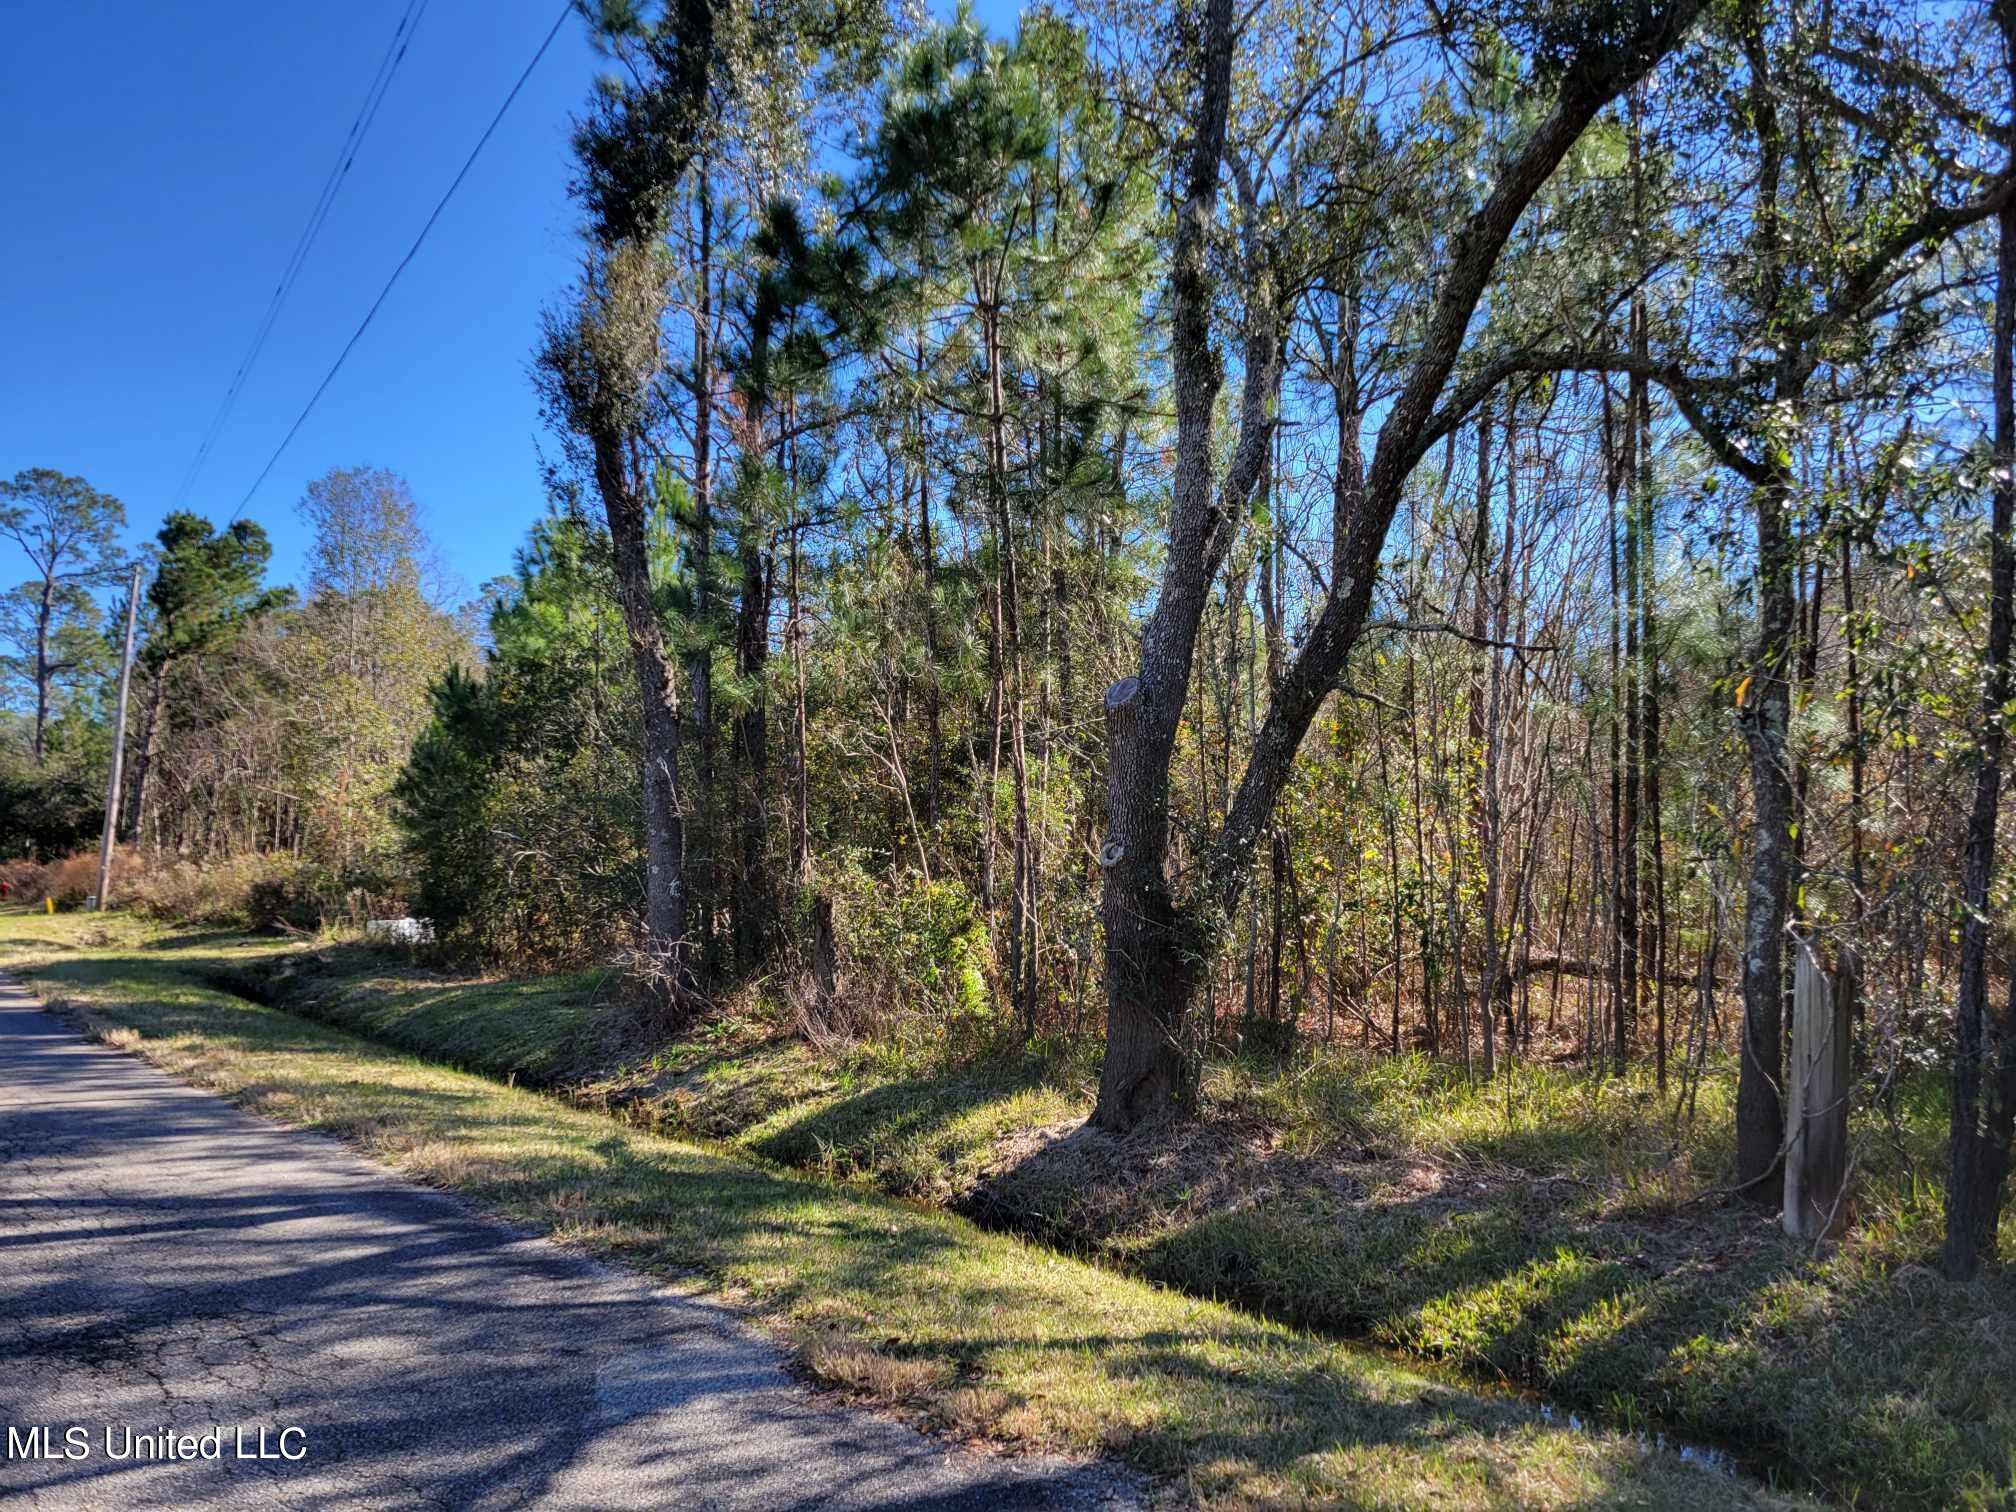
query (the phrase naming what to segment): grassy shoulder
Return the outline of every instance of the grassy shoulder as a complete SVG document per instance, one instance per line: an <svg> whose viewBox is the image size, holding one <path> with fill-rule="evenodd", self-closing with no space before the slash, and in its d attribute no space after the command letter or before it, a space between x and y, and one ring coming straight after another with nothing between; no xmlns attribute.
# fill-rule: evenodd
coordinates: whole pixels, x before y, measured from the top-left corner
<svg viewBox="0 0 2016 1512"><path fill-rule="evenodd" d="M775 1159L965 1211L1198 1296L1225 1298L1298 1327L1364 1339L1536 1391L1569 1410L1728 1447L1847 1501L1883 1507L2016 1504L2016 1411L2004 1384L2016 1377L2016 1278L2006 1266L1965 1287L1946 1283L1929 1263L1939 1240L1943 1101L1919 1094L1859 1120L1860 1204L1848 1241L1819 1255L1783 1238L1768 1212L1704 1196L1727 1165L1728 1077L1703 1086L1694 1130L1671 1127L1646 1084L1526 1066L1483 1092L1426 1063L1323 1059L1288 1074L1234 1065L1213 1069L1202 1128L1117 1141L1079 1130L1091 1097L1089 1066L1014 1061L922 1074L863 1055L841 1062L774 1039L725 1048L686 1047L638 1093L661 1126L697 1129Z"/></svg>
<svg viewBox="0 0 2016 1512"><path fill-rule="evenodd" d="M1719 1446L1848 1502L1883 1506L2016 1505L2016 1272L2005 1266L1964 1287L1946 1283L1928 1262L1938 1243L1945 1106L1937 1086L1909 1087L1857 1117L1858 1206L1847 1242L1818 1255L1784 1239L1766 1211L1704 1196L1727 1167L1732 1081L1725 1068L1703 1080L1693 1121L1674 1123L1644 1076L1604 1079L1528 1065L1481 1089L1426 1061L1320 1057L1287 1073L1233 1064L1213 1067L1202 1128L1117 1141L1082 1131L1096 1067L1079 1053L975 1060L885 1046L816 1050L761 1020L722 1015L696 1035L646 1049L629 1042L582 978L463 982L341 949L262 968L256 980L313 1013L422 1052L558 1086L657 1130L704 1137L777 1163L973 1216L1200 1298L1228 1300L1301 1329L1361 1339L1541 1394L1565 1409ZM2016 1214L2003 1249L2016 1254Z"/></svg>
<svg viewBox="0 0 2016 1512"><path fill-rule="evenodd" d="M966 1435L1025 1446L1114 1455L1213 1504L1340 1502L1369 1506L1731 1506L1785 1502L1621 1434L1583 1432L1549 1421L1526 1405L1460 1389L1376 1356L982 1230L956 1216L769 1167L386 1048L333 1027L246 1001L216 984L286 953L270 942L162 933L126 918L0 914L0 966L80 1013L104 1038L271 1117L341 1137L418 1178L462 1193L515 1221L663 1274L698 1278L798 1340L808 1367L831 1382Z"/></svg>

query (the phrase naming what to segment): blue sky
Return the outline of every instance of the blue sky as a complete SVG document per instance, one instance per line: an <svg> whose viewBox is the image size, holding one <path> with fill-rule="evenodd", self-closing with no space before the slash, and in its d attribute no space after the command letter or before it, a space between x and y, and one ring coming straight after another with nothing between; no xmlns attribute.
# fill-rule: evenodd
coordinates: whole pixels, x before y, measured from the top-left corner
<svg viewBox="0 0 2016 1512"><path fill-rule="evenodd" d="M0 198L11 224L0 291L9 397L0 407L0 475L38 464L81 475L126 501L135 538L149 535L171 503L405 8L404 0L328 6L233 3L194 7L86 2L13 8L5 117L0 119ZM504 569L524 523L538 511L536 406L525 373L540 308L568 279L574 217L566 196L568 121L598 67L581 26L569 22L362 343L246 512L275 535L277 576L295 576L302 538L293 507L306 481L335 464L373 463L406 474L451 565L473 583ZM236 507L554 20L560 0L432 0L277 328L190 496L190 506L221 521Z"/></svg>
<svg viewBox="0 0 2016 1512"><path fill-rule="evenodd" d="M9 7L0 117L0 196L8 226L0 251L0 333L6 376L0 410L0 477L37 465L80 475L126 501L133 540L149 537L173 501L400 19L406 0L309 5L229 0L200 7L145 0L68 0ZM471 588L502 571L542 504L538 481L539 416L526 372L541 310L575 271L575 213L567 197L569 123L600 67L579 21L569 20L345 368L245 511L274 535L276 580L298 577L304 541L294 508L305 483L334 465L384 465L408 478L448 564ZM430 0L376 120L260 360L187 503L221 523L238 505L557 16L561 0ZM0 553L0 583L22 576L19 554Z"/></svg>

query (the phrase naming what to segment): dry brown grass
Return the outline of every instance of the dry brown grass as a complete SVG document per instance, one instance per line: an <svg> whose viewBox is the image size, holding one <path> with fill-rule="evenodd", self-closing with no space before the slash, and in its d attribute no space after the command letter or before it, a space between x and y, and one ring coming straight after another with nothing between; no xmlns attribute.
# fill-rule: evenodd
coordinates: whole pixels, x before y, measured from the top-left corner
<svg viewBox="0 0 2016 1512"><path fill-rule="evenodd" d="M957 1387L939 1395L933 1407L934 1415L943 1427L958 1434L985 1437L995 1432L1016 1405L1006 1393L985 1388Z"/></svg>
<svg viewBox="0 0 2016 1512"><path fill-rule="evenodd" d="M816 1380L883 1402L900 1404L937 1403L953 1377L949 1363L938 1359L898 1358L830 1330L808 1330L796 1340L800 1361Z"/></svg>

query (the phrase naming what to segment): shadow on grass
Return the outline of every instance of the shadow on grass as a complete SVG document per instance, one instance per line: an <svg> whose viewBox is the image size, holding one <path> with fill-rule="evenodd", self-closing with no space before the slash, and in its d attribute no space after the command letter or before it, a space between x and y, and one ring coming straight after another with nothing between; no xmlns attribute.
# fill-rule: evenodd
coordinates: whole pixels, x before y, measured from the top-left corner
<svg viewBox="0 0 2016 1512"><path fill-rule="evenodd" d="M1778 1464L1834 1491L1898 1505L1942 1505L1963 1473L1993 1477L2016 1438L1995 1382L2016 1360L1999 1324L2016 1304L2004 1279L1992 1297L1918 1308L1882 1279L1855 1291L1816 1278L1813 1264L1744 1211L1622 1220L1576 1184L1502 1182L1487 1190L1378 1197L1312 1188L1292 1157L1267 1154L1241 1182L1235 1208L1196 1206L1169 1192L1164 1207L1103 1228L1083 1219L1098 1182L1044 1180L1041 1155L993 1178L983 1190L1014 1201L970 1204L976 1215L1174 1287L1338 1338L1375 1340L1624 1424L1733 1447L1751 1463ZM951 1078L912 1076L774 1115L746 1144L768 1160L865 1176L900 1191L920 1189L932 1171L985 1152L988 1112L1043 1084L1043 1064L1020 1059ZM529 1191L604 1189L596 1209L610 1239L667 1268L735 1269L791 1231L762 1218L779 1200L753 1172L760 1196L732 1198L721 1177L643 1178L620 1140L589 1165L538 1166L468 1158L454 1183L512 1207ZM1466 1135L1459 1152L1488 1164L1576 1166L1602 1123ZM393 985L385 996L415 1010L462 986L511 1012L551 1012L557 997L552 981L459 984L446 980ZM374 1075L331 1072L323 1093L353 1110L309 1120L331 1132L366 1138L386 1114ZM268 1032L295 1019L261 1016L261 1033L231 1022L220 1032L262 1052L347 1054L341 1036ZM409 1088L394 1124L493 1118L479 1093L423 1094ZM858 1278L869 1291L911 1285L949 1253L934 1241ZM85 988L156 967L69 957L37 974ZM836 1224L830 1213L805 1223L840 1248L890 1247L881 1215ZM668 1203L723 1212L725 1229L681 1218L683 1258L649 1237ZM169 1000L150 1032L220 1035L214 1009ZM353 947L325 970L327 982L365 983L392 964L383 954ZM193 976L236 969L230 954L210 949L175 954L175 971ZM254 1076L240 1096L289 1116L290 1083ZM765 1272L766 1293L793 1307L831 1290ZM438 1053L441 1018L414 1017L412 1050ZM567 1205L538 1195L532 1218L565 1226ZM984 1345L943 1340L942 1351L963 1361Z"/></svg>
<svg viewBox="0 0 2016 1512"><path fill-rule="evenodd" d="M76 940L62 938L15 934L10 936L7 943L10 947L18 947L29 950L44 950L68 953L81 951L88 947Z"/></svg>
<svg viewBox="0 0 2016 1512"><path fill-rule="evenodd" d="M228 943L244 946L262 944L282 938L277 931L264 932L237 927L220 927L206 930L181 931L140 942L137 948L153 952L178 953Z"/></svg>
<svg viewBox="0 0 2016 1512"><path fill-rule="evenodd" d="M333 1466L347 1502L439 1505L580 1503L594 1486L655 1504L1026 1506L1064 1499L1075 1473L1063 1466L1038 1476L981 1464L953 1492L893 1493L935 1472L943 1449L911 1435L852 1433L835 1447L830 1426L807 1412L774 1360L707 1305L635 1287L426 1191L357 1174L284 1130L246 1121L213 1099L178 1095L119 1061L76 1053L67 1035L10 1025L1 1049L10 1085L41 1095L0 1106L0 1147L36 1153L37 1186L0 1192L0 1293L10 1330L8 1395L16 1408L157 1398L186 1370L224 1421L273 1417L308 1425L306 1477ZM717 1171L657 1168L651 1186L658 1204L725 1198L723 1226L753 1236L790 1218L759 1181L723 1184ZM630 1156L606 1141L522 1174L521 1180L606 1182L631 1206L644 1207ZM481 1132L466 1098L399 1088L388 1113L449 1139ZM39 1467L90 1505L119 1499L128 1467L98 1456L82 1466ZM604 1371L640 1355L657 1358L665 1389L612 1414ZM721 1414L781 1452L752 1456L721 1430ZM160 1177L121 1184L93 1176L113 1166ZM645 1438L624 1428L639 1410L655 1412ZM568 1485L569 1468L586 1459L597 1479ZM805 1482L807 1462L819 1465L816 1494ZM158 1477L141 1496L165 1499Z"/></svg>
<svg viewBox="0 0 2016 1512"><path fill-rule="evenodd" d="M1015 1055L964 1069L956 1076L915 1076L887 1082L823 1102L795 1116L771 1120L760 1135L746 1142L746 1147L765 1158L787 1165L812 1166L836 1159L864 1174L872 1174L876 1152L904 1151L910 1160L956 1159L963 1149L956 1143L939 1143L940 1137L956 1122L978 1111L1002 1104L1045 1083L1047 1067L1037 1058Z"/></svg>
<svg viewBox="0 0 2016 1512"><path fill-rule="evenodd" d="M1560 1186L1504 1187L1472 1207L1441 1193L1367 1203L1357 1190L1341 1200L1309 1184L1299 1156L1264 1157L1235 1208L1184 1211L1180 1192L1168 1211L1142 1213L1094 1238L1099 1177L1078 1166L1060 1178L1042 1150L961 1197L957 1208L987 1225L1118 1266L1191 1296L1235 1303L1247 1311L1344 1340L1370 1341L1456 1367L1480 1382L1546 1393L1562 1403L1636 1431L1666 1432L1769 1470L1791 1442L1786 1409L1753 1392L1679 1395L1692 1340L1738 1332L1755 1317L1766 1289L1797 1271L1797 1254L1772 1237L1738 1263L1669 1277L1635 1244L1648 1230L1597 1219L1584 1195L1549 1202ZM916 1077L844 1097L785 1120L747 1145L779 1163L870 1174L888 1188L935 1154L949 1161L964 1153L960 1141L942 1136L956 1122L1041 1083L1043 1068L1027 1063L1010 1074L956 1081ZM1839 1453L1799 1465L1801 1480L1822 1479L1855 1459ZM1534 1158L1547 1140L1472 1142ZM1586 1156L1587 1130L1560 1135L1554 1145ZM1728 1221L1753 1231L1758 1224L1745 1212Z"/></svg>
<svg viewBox="0 0 2016 1512"><path fill-rule="evenodd" d="M2016 1268L2004 1268L1966 1288L1950 1287L1927 1270L1810 1252L1781 1238L1767 1216L1742 1206L1649 1218L1619 1218L1596 1193L1539 1182L1498 1184L1462 1194L1341 1191L1310 1182L1294 1156L1262 1156L1228 1183L1231 1200L1191 1207L1198 1178L1179 1164L1146 1197L1116 1211L1107 1198L1122 1184L1128 1146L1099 1137L1035 1155L995 1177L980 1194L990 1220L1122 1267L1192 1296L1209 1297L1334 1338L1370 1341L1547 1399L1611 1426L1724 1451L1755 1472L1861 1504L1928 1508L1952 1505L1964 1486L1987 1487L1985 1505L2003 1505L2016 1473L2016 1411L1999 1382L2016 1376Z"/></svg>
<svg viewBox="0 0 2016 1512"><path fill-rule="evenodd" d="M153 973L67 960L36 973L49 987L116 988L111 1013L163 1047L164 1059L250 1102L401 1159L416 1176L492 1204L507 1217L668 1272L698 1273L791 1316L834 1321L897 1358L946 1361L958 1386L992 1394L988 1425L1009 1437L1115 1448L1142 1467L1219 1494L1338 1496L1413 1505L1452 1485L1490 1487L1489 1499L1511 1506L1550 1484L1556 1506L1645 1500L1645 1479L1675 1473L1622 1445L1540 1423L1528 1408L1439 1387L1365 1355L1083 1268L955 1220L655 1140L540 1100L394 1058L338 1032L208 997L161 1001ZM467 1380L429 1383L439 1396L479 1400L559 1389L479 1342L502 1333L568 1337L591 1326L585 1318L506 1319L510 1298L482 1263L510 1237L477 1219L426 1213L367 1254L297 1248L271 1306L315 1309L333 1335L417 1286L402 1334L466 1340ZM176 1198L95 1221L171 1241L269 1244L313 1216L323 1197L279 1187L249 1199ZM149 1109L96 1119L80 1149L74 1128L36 1126L31 1109L17 1137L41 1143L69 1138L75 1160L129 1158L154 1137L186 1142L201 1131ZM493 1452L515 1492L539 1496L551 1467L459 1401L451 1439ZM1013 1080L896 1109L912 1138L1014 1090ZM1747 1495L1733 1483L1714 1492L1685 1480L1664 1484L1669 1505L1719 1505ZM355 1425L367 1457L389 1427L362 1405L338 1418ZM19 1249L49 1240L32 1210L13 1215ZM219 1131L238 1159L258 1158L254 1138L240 1122ZM468 1279L450 1304L432 1294L444 1272ZM415 1409L424 1424L447 1410L433 1401ZM29 1316L54 1312L28 1294ZM183 1034L204 1042L178 1052Z"/></svg>

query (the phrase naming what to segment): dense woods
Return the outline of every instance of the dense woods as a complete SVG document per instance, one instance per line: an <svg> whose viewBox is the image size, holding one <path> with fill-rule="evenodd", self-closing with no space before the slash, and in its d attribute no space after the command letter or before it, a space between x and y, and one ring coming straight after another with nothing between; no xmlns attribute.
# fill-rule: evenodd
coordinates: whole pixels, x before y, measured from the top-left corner
<svg viewBox="0 0 2016 1512"><path fill-rule="evenodd" d="M333 470L302 502L317 543L298 594L268 585L261 527L174 514L149 550L122 830L140 871L237 869L296 924L404 908L433 920L444 954L515 970L621 959L653 1023L689 1025L757 994L817 1043L917 1026L954 1044L1103 1045L1094 1123L1111 1131L1207 1115L1199 1071L1216 1057L1289 1067L1318 1050L1426 1059L1477 1084L1534 1061L1601 1078L1650 1064L1657 1121L1692 1118L1704 1079L1735 1077L1732 1193L1774 1207L1806 1123L1785 1113L1797 1012L1844 1012L1855 1105L1881 1109L1929 1080L1950 1097L1944 1270L1966 1278L1997 1250L2016 1116L2016 965L2003 774L2016 589L2016 8L1646 0L1534 7L1220 1L1028 11L1012 34L815 0L678 0L596 12L611 71L576 122L582 277L545 311L530 363L551 429L541 518L505 577L464 611L434 585L414 500L389 472ZM122 507L78 479L32 469L0 488L0 525L36 570L5 602L11 690L0 848L50 861L91 841L103 796ZM1831 986L1795 995L1802 960Z"/></svg>

